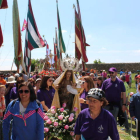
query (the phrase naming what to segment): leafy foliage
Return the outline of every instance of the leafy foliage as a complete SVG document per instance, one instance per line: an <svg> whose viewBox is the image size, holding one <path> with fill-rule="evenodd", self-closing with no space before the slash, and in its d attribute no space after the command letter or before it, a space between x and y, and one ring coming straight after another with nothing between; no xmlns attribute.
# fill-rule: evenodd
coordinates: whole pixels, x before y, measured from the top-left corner
<svg viewBox="0 0 140 140"><path fill-rule="evenodd" d="M100 64L105 62L101 62L101 60L100 59L96 60L96 58L93 63L96 64Z"/></svg>

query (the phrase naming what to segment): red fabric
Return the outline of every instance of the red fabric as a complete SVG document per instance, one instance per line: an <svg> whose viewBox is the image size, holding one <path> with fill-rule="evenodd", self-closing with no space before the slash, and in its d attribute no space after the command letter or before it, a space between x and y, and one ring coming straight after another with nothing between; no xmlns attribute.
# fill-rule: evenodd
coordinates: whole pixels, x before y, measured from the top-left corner
<svg viewBox="0 0 140 140"><path fill-rule="evenodd" d="M125 79L126 77L125 81L128 82L129 82L129 75L125 75Z"/></svg>
<svg viewBox="0 0 140 140"><path fill-rule="evenodd" d="M3 42L3 36L1 26L0 24L0 48L2 46Z"/></svg>
<svg viewBox="0 0 140 140"><path fill-rule="evenodd" d="M77 1L78 11L79 21L79 25L80 35L80 39L79 37L81 44L82 57L84 62L88 62L88 59L86 53L86 45L87 45L84 31L81 20L81 16L79 4L78 0Z"/></svg>
<svg viewBox="0 0 140 140"><path fill-rule="evenodd" d="M7 0L3 0L1 5L0 8L0 9L4 9L8 8Z"/></svg>

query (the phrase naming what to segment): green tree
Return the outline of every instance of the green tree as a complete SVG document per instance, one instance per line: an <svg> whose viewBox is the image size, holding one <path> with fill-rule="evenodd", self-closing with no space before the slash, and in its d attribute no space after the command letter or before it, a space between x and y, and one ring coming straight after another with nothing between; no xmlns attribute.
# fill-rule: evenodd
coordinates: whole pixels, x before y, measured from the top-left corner
<svg viewBox="0 0 140 140"><path fill-rule="evenodd" d="M96 60L96 58L93 63L96 64L100 64L105 63L100 60L101 59Z"/></svg>

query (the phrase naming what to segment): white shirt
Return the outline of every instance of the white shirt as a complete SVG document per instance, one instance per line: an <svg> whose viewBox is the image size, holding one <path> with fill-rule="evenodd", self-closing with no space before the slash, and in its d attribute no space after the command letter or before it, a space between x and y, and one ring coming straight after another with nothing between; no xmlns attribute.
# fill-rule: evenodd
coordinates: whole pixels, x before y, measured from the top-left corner
<svg viewBox="0 0 140 140"><path fill-rule="evenodd" d="M21 105L21 101L19 105L20 108L20 112L22 116L24 116L26 109L27 108L24 108L22 104Z"/></svg>

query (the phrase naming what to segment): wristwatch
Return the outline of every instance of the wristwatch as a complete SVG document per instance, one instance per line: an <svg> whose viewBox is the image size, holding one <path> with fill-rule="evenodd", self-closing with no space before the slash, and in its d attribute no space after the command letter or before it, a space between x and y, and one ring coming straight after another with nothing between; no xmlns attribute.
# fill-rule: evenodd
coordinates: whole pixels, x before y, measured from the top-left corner
<svg viewBox="0 0 140 140"><path fill-rule="evenodd" d="M84 104L86 104L86 100L84 100Z"/></svg>
<svg viewBox="0 0 140 140"><path fill-rule="evenodd" d="M122 104L125 106L126 106L126 104Z"/></svg>

